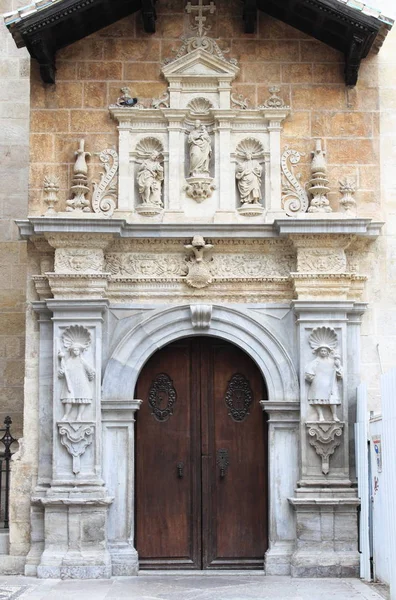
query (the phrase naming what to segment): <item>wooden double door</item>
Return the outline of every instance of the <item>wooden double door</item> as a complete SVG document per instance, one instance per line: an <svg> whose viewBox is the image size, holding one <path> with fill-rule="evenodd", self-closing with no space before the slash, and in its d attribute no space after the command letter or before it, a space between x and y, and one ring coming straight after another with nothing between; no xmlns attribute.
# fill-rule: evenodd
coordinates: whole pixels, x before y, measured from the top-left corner
<svg viewBox="0 0 396 600"><path fill-rule="evenodd" d="M267 544L267 445L266 424L259 401L265 398L265 385L256 364L236 346L211 337L196 337L179 340L156 352L146 364L139 377L136 393L143 403L137 416L136 437L136 544L141 568L201 569L214 568L262 568Z"/></svg>

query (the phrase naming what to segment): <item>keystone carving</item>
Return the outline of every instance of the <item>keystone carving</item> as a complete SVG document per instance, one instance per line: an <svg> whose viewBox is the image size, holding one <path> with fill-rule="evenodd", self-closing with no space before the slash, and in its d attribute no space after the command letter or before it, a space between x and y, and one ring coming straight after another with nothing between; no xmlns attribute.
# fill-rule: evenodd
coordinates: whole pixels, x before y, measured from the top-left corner
<svg viewBox="0 0 396 600"><path fill-rule="evenodd" d="M64 446L72 457L73 461L72 469L74 474L77 475L81 469L81 464L80 457L84 454L87 447L92 444L95 425L91 422L80 423L72 422L60 422L58 425L59 433L62 445Z"/></svg>
<svg viewBox="0 0 396 600"><path fill-rule="evenodd" d="M212 305L197 305L190 305L192 327L195 329L207 329L210 327L212 316Z"/></svg>
<svg viewBox="0 0 396 600"><path fill-rule="evenodd" d="M309 442L314 448L318 456L321 456L323 474L328 475L330 468L330 457L334 452L336 448L340 445L344 426L345 423L329 421L323 421L321 422L307 422L306 424Z"/></svg>

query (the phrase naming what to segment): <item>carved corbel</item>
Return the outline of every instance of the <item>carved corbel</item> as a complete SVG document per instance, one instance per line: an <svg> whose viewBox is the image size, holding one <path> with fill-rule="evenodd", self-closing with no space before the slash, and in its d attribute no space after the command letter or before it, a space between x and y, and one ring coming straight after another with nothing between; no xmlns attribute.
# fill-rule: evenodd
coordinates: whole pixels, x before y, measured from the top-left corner
<svg viewBox="0 0 396 600"><path fill-rule="evenodd" d="M345 66L345 82L347 86L354 87L357 82L360 65L362 59L363 51L363 45L364 39L357 35L353 35L353 37L346 55Z"/></svg>
<svg viewBox="0 0 396 600"><path fill-rule="evenodd" d="M29 52L39 63L41 77L44 83L51 84L55 83L56 70L55 57L55 50L54 45L47 34L42 31L41 30L40 35L31 39L27 47Z"/></svg>
<svg viewBox="0 0 396 600"><path fill-rule="evenodd" d="M143 21L144 29L146 33L155 33L156 29L155 22L157 17L155 7L155 0L142 0L141 7L141 12Z"/></svg>
<svg viewBox="0 0 396 600"><path fill-rule="evenodd" d="M344 426L344 422L324 421L322 422L307 422L306 424L309 442L311 446L313 446L318 456L321 456L323 474L328 475L330 468L329 463L330 457L341 443L341 439Z"/></svg>
<svg viewBox="0 0 396 600"><path fill-rule="evenodd" d="M243 18L245 26L244 28L245 33L255 33L256 29L257 21L257 0L245 0L244 3L243 14Z"/></svg>
<svg viewBox="0 0 396 600"><path fill-rule="evenodd" d="M93 422L78 423L68 422L60 422L58 425L59 433L62 445L64 446L72 457L73 461L72 471L76 475L81 471L81 463L80 458L85 452L87 447L92 444L95 427Z"/></svg>

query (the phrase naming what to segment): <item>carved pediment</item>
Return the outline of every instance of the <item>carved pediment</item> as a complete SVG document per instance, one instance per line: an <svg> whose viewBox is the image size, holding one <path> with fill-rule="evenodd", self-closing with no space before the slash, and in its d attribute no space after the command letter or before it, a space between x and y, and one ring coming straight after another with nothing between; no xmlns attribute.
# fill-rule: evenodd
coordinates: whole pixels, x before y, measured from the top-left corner
<svg viewBox="0 0 396 600"><path fill-rule="evenodd" d="M202 77L215 80L219 78L231 81L235 78L239 71L239 67L235 64L227 61L201 48L198 48L176 59L162 68L162 72L168 81L181 78L185 79L191 77Z"/></svg>

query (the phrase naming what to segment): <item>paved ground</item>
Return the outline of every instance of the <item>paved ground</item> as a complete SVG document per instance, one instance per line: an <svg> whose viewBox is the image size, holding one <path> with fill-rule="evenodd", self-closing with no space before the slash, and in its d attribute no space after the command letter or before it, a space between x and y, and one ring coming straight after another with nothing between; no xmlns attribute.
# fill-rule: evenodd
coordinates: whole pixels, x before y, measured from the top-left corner
<svg viewBox="0 0 396 600"><path fill-rule="evenodd" d="M383 600L383 596L357 579L293 579L286 577L267 577L263 575L229 574L213 574L207 575L182 575L178 574L142 575L132 578L115 578L111 580L101 580L79 581L41 580L19 577L0 577L0 600L182 600L270 600L274 599L285 600Z"/></svg>

